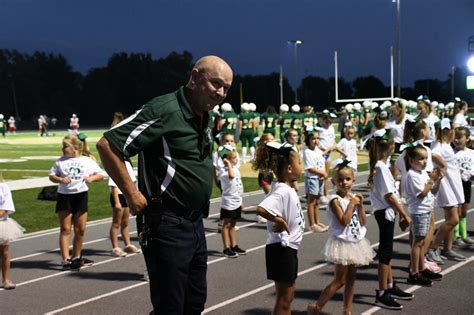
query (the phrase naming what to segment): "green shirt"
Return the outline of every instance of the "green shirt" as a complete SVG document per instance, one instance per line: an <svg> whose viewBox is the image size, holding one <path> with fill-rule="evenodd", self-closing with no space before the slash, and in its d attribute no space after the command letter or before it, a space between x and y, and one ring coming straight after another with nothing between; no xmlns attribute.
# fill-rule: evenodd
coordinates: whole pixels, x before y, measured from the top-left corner
<svg viewBox="0 0 474 315"><path fill-rule="evenodd" d="M303 125L303 121L304 115L300 113L293 113L293 120L291 125L291 129L292 128L298 131L298 133L302 133L301 132Z"/></svg>
<svg viewBox="0 0 474 315"><path fill-rule="evenodd" d="M285 130L285 131L291 127L293 120L293 114L289 113L285 113L281 115L280 126L280 130Z"/></svg>
<svg viewBox="0 0 474 315"><path fill-rule="evenodd" d="M206 111L203 115L203 121L192 111L191 107L184 97L184 89L182 87L175 92L154 98L134 114L108 131L104 133L105 138L120 152L126 157L131 157L141 152L141 161L145 161L147 175L152 196L161 195L165 206L182 208L180 210L199 210L206 206L211 196L213 167L210 153L211 149L211 142L209 124L209 115ZM147 194L141 186L142 193Z"/></svg>
<svg viewBox="0 0 474 315"><path fill-rule="evenodd" d="M225 133L235 133L236 128L237 124L237 115L235 112L231 111L229 112L225 112L222 114L222 118L224 121L224 123L221 131Z"/></svg>
<svg viewBox="0 0 474 315"><path fill-rule="evenodd" d="M264 122L264 129L275 129L276 127L276 123L278 119L279 115L277 114L271 114L266 113L262 114L261 118Z"/></svg>
<svg viewBox="0 0 474 315"><path fill-rule="evenodd" d="M255 113L249 112L242 112L238 117L242 124L242 129L245 130L253 130L253 127L255 119Z"/></svg>

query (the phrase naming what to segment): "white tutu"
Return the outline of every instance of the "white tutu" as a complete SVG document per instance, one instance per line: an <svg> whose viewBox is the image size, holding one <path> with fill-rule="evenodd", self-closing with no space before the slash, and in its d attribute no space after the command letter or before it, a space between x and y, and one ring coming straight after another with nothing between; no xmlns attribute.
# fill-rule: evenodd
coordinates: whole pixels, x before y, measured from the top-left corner
<svg viewBox="0 0 474 315"><path fill-rule="evenodd" d="M332 263L346 266L349 265L358 265L356 266L368 265L372 261L376 254L374 250L371 248L370 243L366 238L364 238L358 242L347 242L343 240L333 236L328 238L328 239L322 252L325 256L325 260Z"/></svg>
<svg viewBox="0 0 474 315"><path fill-rule="evenodd" d="M8 243L9 242L17 239L22 236L25 229L21 226L14 220L8 217L5 219L0 220L0 244Z"/></svg>

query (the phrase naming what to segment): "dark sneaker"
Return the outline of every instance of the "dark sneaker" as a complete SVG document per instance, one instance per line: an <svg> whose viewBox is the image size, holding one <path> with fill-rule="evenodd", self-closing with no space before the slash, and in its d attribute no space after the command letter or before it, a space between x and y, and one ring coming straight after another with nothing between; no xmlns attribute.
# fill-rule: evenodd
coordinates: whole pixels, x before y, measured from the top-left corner
<svg viewBox="0 0 474 315"><path fill-rule="evenodd" d="M224 257L225 256L229 258L237 258L238 256L238 254L230 249L231 248L227 248L223 250Z"/></svg>
<svg viewBox="0 0 474 315"><path fill-rule="evenodd" d="M396 302L392 296L387 292L389 291L385 291L383 295L379 296L379 290L376 290L376 292L375 305L380 307L383 308L393 310L402 310L403 306Z"/></svg>
<svg viewBox="0 0 474 315"><path fill-rule="evenodd" d="M76 259L72 259L70 263L70 270L80 270L81 266L82 268L81 259L79 258L74 258Z"/></svg>
<svg viewBox="0 0 474 315"><path fill-rule="evenodd" d="M81 266L92 266L94 263L95 262L91 260L83 257L81 256L80 260L81 262Z"/></svg>
<svg viewBox="0 0 474 315"><path fill-rule="evenodd" d="M247 253L247 251L242 249L237 245L233 247L232 246L231 250L239 255L246 255Z"/></svg>
<svg viewBox="0 0 474 315"><path fill-rule="evenodd" d="M459 261L465 261L466 259L466 257L452 250L442 250L440 256L443 258L448 260Z"/></svg>
<svg viewBox="0 0 474 315"><path fill-rule="evenodd" d="M414 297L415 296L411 293L406 292L399 288L395 282L394 282L392 288L387 290L387 291L394 299L405 300L412 300Z"/></svg>
<svg viewBox="0 0 474 315"><path fill-rule="evenodd" d="M458 239L454 240L452 244L454 248L455 247L461 249L465 249L470 247L470 245L465 242L460 238L456 238Z"/></svg>
<svg viewBox="0 0 474 315"><path fill-rule="evenodd" d="M440 281L443 277L443 275L438 273L436 273L432 271L427 268L419 273L423 274L422 275L431 280L436 281Z"/></svg>
<svg viewBox="0 0 474 315"><path fill-rule="evenodd" d="M416 273L418 274L409 274L408 279L407 277L407 282L410 284L422 286L430 286L432 285L432 281L424 276L420 273Z"/></svg>
<svg viewBox="0 0 474 315"><path fill-rule="evenodd" d="M69 258L67 259L62 261L62 270L70 270L71 268L71 259Z"/></svg>
<svg viewBox="0 0 474 315"><path fill-rule="evenodd" d="M474 245L474 239L471 238L471 237L467 237L461 241L463 241L463 242L469 245Z"/></svg>

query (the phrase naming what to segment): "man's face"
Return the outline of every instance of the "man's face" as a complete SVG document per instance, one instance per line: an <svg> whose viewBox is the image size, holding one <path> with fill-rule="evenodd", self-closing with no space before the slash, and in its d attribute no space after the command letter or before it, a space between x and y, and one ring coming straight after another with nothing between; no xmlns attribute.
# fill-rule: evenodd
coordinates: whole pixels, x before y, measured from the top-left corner
<svg viewBox="0 0 474 315"><path fill-rule="evenodd" d="M193 104L197 110L204 111L210 111L217 105L221 104L225 98L232 82L232 73L228 68L216 66L214 69L205 70L193 70L193 76L195 76L195 88L193 92L195 97L196 104Z"/></svg>

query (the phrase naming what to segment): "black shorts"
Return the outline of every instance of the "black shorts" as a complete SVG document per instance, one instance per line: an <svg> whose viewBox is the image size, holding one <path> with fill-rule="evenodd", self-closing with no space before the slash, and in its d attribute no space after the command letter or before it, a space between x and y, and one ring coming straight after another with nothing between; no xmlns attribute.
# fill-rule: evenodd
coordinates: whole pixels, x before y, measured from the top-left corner
<svg viewBox="0 0 474 315"><path fill-rule="evenodd" d="M298 265L297 250L289 247L284 247L279 243L274 243L266 245L265 250L266 265L267 275L267 279L272 280L276 282L294 283L297 277L298 269Z"/></svg>
<svg viewBox="0 0 474 315"><path fill-rule="evenodd" d="M239 206L237 209L233 210L228 210L221 208L220 215L220 219L240 219L241 217L242 208Z"/></svg>
<svg viewBox="0 0 474 315"><path fill-rule="evenodd" d="M56 213L63 211L70 212L74 214L80 212L87 212L88 204L88 191L83 192L75 194L67 194L57 193Z"/></svg>
<svg viewBox="0 0 474 315"><path fill-rule="evenodd" d="M464 202L465 204L469 204L471 200L471 181L463 181L463 188L465 200Z"/></svg>
<svg viewBox="0 0 474 315"><path fill-rule="evenodd" d="M127 208L128 206L125 196L122 194L118 194L119 200L120 203L122 208ZM116 207L115 206L115 202L112 194L110 194L110 203L112 208Z"/></svg>

